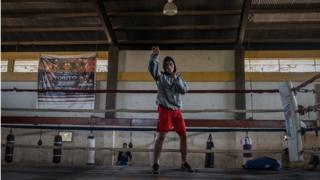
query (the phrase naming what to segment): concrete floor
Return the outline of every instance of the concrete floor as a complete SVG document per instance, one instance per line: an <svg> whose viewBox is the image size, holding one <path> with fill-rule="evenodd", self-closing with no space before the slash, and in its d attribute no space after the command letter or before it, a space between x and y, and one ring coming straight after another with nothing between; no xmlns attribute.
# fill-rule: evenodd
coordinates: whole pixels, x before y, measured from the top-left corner
<svg viewBox="0 0 320 180"><path fill-rule="evenodd" d="M173 179L235 179L239 180L254 179L286 179L320 180L320 170L294 170L268 171L245 170L241 169L197 169L197 172L193 173L182 172L177 168L167 168L162 167L160 175L155 175L151 174L151 167L118 167L96 166L72 166L50 165L46 165L42 166L38 165L26 165L6 164L1 166L1 179L4 180L91 180L114 179L142 179L160 179L164 180Z"/></svg>

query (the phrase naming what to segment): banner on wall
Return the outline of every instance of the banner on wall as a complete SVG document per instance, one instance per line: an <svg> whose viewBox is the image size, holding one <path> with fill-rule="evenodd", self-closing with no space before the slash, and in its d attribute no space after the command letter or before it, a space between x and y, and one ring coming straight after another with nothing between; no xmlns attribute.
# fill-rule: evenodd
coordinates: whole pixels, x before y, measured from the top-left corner
<svg viewBox="0 0 320 180"><path fill-rule="evenodd" d="M38 89L45 90L95 90L95 80L96 58L96 54L89 54L91 55L71 56L61 56L41 55L39 63L38 78ZM38 92L38 96L37 107L45 109L47 108L56 109L94 109L95 93L62 92Z"/></svg>

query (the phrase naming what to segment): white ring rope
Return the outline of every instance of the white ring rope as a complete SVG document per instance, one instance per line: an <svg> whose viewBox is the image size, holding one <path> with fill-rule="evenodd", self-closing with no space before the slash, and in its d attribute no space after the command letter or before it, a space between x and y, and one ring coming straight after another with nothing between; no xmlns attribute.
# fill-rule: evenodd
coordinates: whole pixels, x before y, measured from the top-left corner
<svg viewBox="0 0 320 180"><path fill-rule="evenodd" d="M188 149L189 154L190 153L281 153L284 151L280 149L273 149L257 150L259 149L253 150L232 149L214 149L210 150L202 149ZM105 150L118 152L116 151L121 151L142 152L153 152L154 150L155 149L143 148L125 148L127 149L120 148L102 147L98 147L92 148L80 146L62 146L61 148L64 150L92 150L101 151ZM36 145L19 145L17 144L13 147L21 148L34 149L32 148L43 149L52 149L55 147L53 146L48 146L44 145L40 146ZM304 154L305 153L310 153L315 154L320 153L319 150L311 149L303 149ZM163 149L162 152L180 152L180 149ZM3 144L0 146L5 147L6 145L7 144Z"/></svg>
<svg viewBox="0 0 320 180"><path fill-rule="evenodd" d="M95 113L116 112L137 113L157 113L157 111L155 110L132 109L113 109L99 110L79 109L43 109L23 108L3 108L0 110L5 111L17 111L38 112L76 112L91 113ZM202 109L200 110L182 110L184 114L185 113L214 113L218 112L233 113L266 113L283 112L283 109L251 109L253 110L239 109Z"/></svg>

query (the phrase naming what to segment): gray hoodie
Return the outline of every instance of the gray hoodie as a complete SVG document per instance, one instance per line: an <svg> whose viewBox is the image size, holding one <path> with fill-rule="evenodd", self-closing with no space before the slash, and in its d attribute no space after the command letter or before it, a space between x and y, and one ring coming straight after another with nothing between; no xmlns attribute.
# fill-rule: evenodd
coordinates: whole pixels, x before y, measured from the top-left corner
<svg viewBox="0 0 320 180"><path fill-rule="evenodd" d="M188 90L189 88L185 80L179 75L172 78L162 72L160 72L158 67L159 61L159 55L157 54L151 54L149 62L149 68L148 66L149 71L153 77L156 82L157 88L158 86L158 91L156 104L171 109L178 109L182 108L182 104L181 95L185 94Z"/></svg>

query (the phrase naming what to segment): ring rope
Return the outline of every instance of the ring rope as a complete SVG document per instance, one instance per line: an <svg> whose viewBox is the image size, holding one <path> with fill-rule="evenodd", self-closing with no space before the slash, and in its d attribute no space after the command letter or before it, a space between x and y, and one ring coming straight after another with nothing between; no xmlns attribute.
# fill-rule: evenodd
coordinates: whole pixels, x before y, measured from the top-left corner
<svg viewBox="0 0 320 180"><path fill-rule="evenodd" d="M159 91L155 90L82 90L78 89L74 90L66 89L37 89L9 88L4 88L0 90L3 92L8 92L12 91L19 92L38 92L42 93L49 92L56 92L75 93L144 93L156 93ZM276 89L256 90L252 89L254 90L189 90L188 93L278 93L279 91L280 90Z"/></svg>
<svg viewBox="0 0 320 180"><path fill-rule="evenodd" d="M70 125L57 125L29 124L20 124L2 123L1 126L3 128L12 128L33 129L43 129L64 130L70 130L99 131L138 131L142 132L149 131L154 131L157 129L153 126L136 127L132 126L130 127L126 126L94 126L76 125L78 126ZM188 133L189 132L244 132L248 131L255 132L284 132L287 130L284 128L228 128L214 127L216 128L208 127L197 127L195 128L187 128ZM319 131L320 127L312 127L310 128L306 128L305 131Z"/></svg>
<svg viewBox="0 0 320 180"><path fill-rule="evenodd" d="M91 113L98 113L113 112L134 113L155 113L158 111L154 110L133 109L116 109L96 110L92 110L86 109L88 110L80 109L43 109L23 108L3 108L0 110L5 111L17 111L38 112L49 112L47 111L54 112L81 112L86 113L84 112ZM283 112L283 109L253 109L249 110L243 109L203 109L199 110L183 110L183 113L213 113L217 112L234 113L266 113Z"/></svg>
<svg viewBox="0 0 320 180"><path fill-rule="evenodd" d="M187 153L281 153L284 151L280 149L272 149L258 150L260 149L252 150L232 149L213 149L209 150L203 149L188 149ZM116 151L121 151L142 152L153 152L154 150L155 149L143 148L129 148L131 149L104 147L97 147L93 148L80 146L74 146L70 147L66 146L62 146L61 149L66 150L88 150L103 151L105 150L118 152ZM41 146L35 145L26 145L16 144L15 147L20 148L26 148L31 149L35 148L40 149L52 149L56 146L51 146L45 145ZM303 149L304 154L305 153L318 153L320 152L311 148L307 149ZM162 152L180 152L180 149L163 149ZM1 144L2 148L6 146L6 144Z"/></svg>

